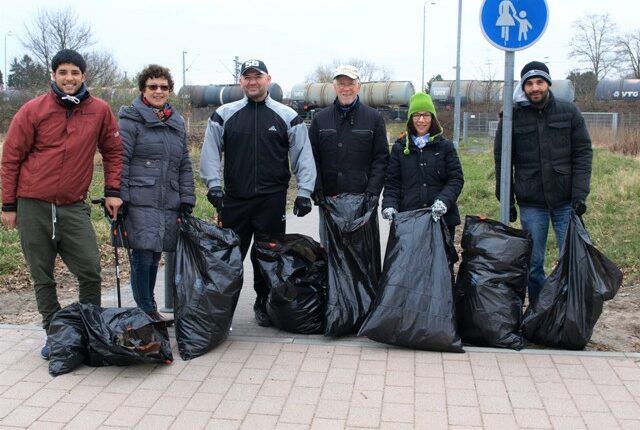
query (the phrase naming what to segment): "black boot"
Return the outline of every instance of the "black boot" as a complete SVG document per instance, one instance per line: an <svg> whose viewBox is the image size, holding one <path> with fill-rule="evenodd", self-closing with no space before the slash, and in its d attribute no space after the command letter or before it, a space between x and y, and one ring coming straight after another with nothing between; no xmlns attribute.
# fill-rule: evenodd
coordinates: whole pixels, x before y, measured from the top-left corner
<svg viewBox="0 0 640 430"><path fill-rule="evenodd" d="M268 327L272 326L272 324L266 310L267 297L262 297L258 296L255 302L253 307L255 315L255 318L259 326Z"/></svg>

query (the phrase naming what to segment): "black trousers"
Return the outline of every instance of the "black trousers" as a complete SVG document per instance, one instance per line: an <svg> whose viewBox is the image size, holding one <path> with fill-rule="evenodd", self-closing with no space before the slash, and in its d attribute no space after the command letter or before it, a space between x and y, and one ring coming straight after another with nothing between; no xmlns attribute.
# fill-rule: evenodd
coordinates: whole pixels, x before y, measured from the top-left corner
<svg viewBox="0 0 640 430"><path fill-rule="evenodd" d="M224 228L232 228L238 235L241 242L241 252L243 261L248 251L252 238L260 240L273 239L283 241L286 229L286 190L284 191L255 197L248 199L239 199L227 196L224 197L224 206L219 216ZM263 277L256 259L254 247L252 247L250 258L252 262L254 274L254 289L259 297L268 297L269 289Z"/></svg>

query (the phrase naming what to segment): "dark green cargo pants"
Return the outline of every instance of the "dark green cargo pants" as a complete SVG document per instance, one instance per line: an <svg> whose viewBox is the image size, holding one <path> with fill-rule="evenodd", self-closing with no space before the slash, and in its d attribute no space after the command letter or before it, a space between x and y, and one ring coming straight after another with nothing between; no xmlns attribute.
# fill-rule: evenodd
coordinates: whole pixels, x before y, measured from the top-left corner
<svg viewBox="0 0 640 430"><path fill-rule="evenodd" d="M71 273L79 280L79 302L101 305L101 288L100 261L95 234L90 218L90 207L83 202L59 206L43 201L34 199L19 198L17 204L17 222L23 252L29 268L34 286L38 309L43 319L43 328L47 329L53 316L60 308L57 296L54 275L54 265L57 254L59 254Z"/></svg>

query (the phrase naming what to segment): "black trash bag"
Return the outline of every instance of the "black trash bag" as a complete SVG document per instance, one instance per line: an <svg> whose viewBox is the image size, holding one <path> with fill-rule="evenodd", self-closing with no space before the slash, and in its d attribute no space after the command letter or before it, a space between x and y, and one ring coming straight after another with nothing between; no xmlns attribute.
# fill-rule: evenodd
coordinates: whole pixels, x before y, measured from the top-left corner
<svg viewBox="0 0 640 430"><path fill-rule="evenodd" d="M339 336L356 333L369 312L374 301L381 270L381 261L379 231L377 213L377 202L373 202L364 195L347 193L327 198L323 208L327 229L327 249L328 267L327 298L324 322L324 334L328 336Z"/></svg>
<svg viewBox="0 0 640 430"><path fill-rule="evenodd" d="M283 242L275 241L256 241L255 248L256 257L262 273L270 291L266 307L270 320L277 328L294 333L314 334L323 333L323 324L327 276L327 260L325 250L310 237L299 234L286 234Z"/></svg>
<svg viewBox="0 0 640 430"><path fill-rule="evenodd" d="M50 350L49 373L54 376L70 372L83 363L91 366L128 365L144 363L171 363L173 359L169 337L165 323L155 321L139 308L102 308L96 305L74 303L57 312L52 320L48 330L48 342Z"/></svg>
<svg viewBox="0 0 640 430"><path fill-rule="evenodd" d="M175 255L175 277L174 304L175 334L180 356L184 360L195 358L211 350L227 338L243 282L243 266L240 248L240 240L233 230L219 227L192 216L187 216L182 219Z"/></svg>
<svg viewBox="0 0 640 430"><path fill-rule="evenodd" d="M358 334L377 341L412 348L425 350L455 352L463 352L461 340L457 333L452 280L449 264L457 259L443 220L437 223L432 220L430 209L419 209L397 213L392 223L386 250L379 294L371 312L363 324Z"/></svg>
<svg viewBox="0 0 640 430"><path fill-rule="evenodd" d="M532 304L526 311L522 325L523 334L527 340L541 345L576 350L583 349L590 340L595 325L602 311L603 302L613 298L622 284L623 275L619 268L594 247L581 219L573 210L558 264L546 280L540 292L536 303Z"/></svg>
<svg viewBox="0 0 640 430"><path fill-rule="evenodd" d="M520 325L522 321L523 303L525 298L532 247L532 241L528 232L512 228L497 221L474 216L467 215L461 242L462 250L462 261L459 268L456 283L456 303L459 333L463 341L474 345L507 348L519 350L523 348L525 343L520 332Z"/></svg>

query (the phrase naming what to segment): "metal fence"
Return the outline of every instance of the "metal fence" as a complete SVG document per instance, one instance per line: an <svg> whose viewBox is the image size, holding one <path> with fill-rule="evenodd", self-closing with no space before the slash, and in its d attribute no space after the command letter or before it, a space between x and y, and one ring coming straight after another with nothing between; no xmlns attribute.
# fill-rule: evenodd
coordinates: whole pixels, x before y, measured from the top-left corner
<svg viewBox="0 0 640 430"><path fill-rule="evenodd" d="M592 132L597 130L608 131L614 134L621 130L636 130L640 129L640 114L634 113L600 112L583 112L583 116L588 129ZM498 120L495 113L478 112L464 112L463 117L463 138L465 142L481 139L494 139L498 125Z"/></svg>

